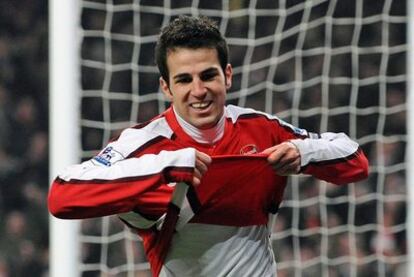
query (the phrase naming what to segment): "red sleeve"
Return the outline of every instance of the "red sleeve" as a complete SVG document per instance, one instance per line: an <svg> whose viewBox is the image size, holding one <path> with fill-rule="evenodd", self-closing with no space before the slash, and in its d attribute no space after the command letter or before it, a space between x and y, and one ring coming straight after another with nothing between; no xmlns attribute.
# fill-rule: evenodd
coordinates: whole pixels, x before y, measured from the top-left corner
<svg viewBox="0 0 414 277"><path fill-rule="evenodd" d="M356 152L346 157L327 161L313 162L310 163L302 169L302 173L309 174L314 176L319 179L324 180L328 182L340 185L359 181L367 178L368 174L368 161L362 150L359 147Z"/></svg>
<svg viewBox="0 0 414 277"><path fill-rule="evenodd" d="M358 181L364 179L368 176L368 160L357 143L349 138L345 133L334 133L328 132L320 134L310 133L303 129L298 128L279 119L275 121L277 125L274 132L278 142L290 141L296 145L301 155L301 172L305 174L309 174L319 179L327 181L336 184L345 184Z"/></svg>
<svg viewBox="0 0 414 277"><path fill-rule="evenodd" d="M192 182L195 155L193 149L183 149L176 151L163 151L157 155L145 155L139 158L133 158L120 161L110 166L103 166L94 164L93 160L69 167L64 171L53 181L48 198L48 208L53 215L60 218L75 219L103 216L131 211L136 207L138 198L145 192L153 190L162 184L173 182Z"/></svg>
<svg viewBox="0 0 414 277"><path fill-rule="evenodd" d="M59 218L74 219L97 217L131 211L136 205L136 199L145 192L156 189L159 185L174 181L181 181L190 182L192 178L192 169L177 169L170 169L168 174L171 178L166 179L163 173L156 174L127 180L116 180L109 182L101 182L98 180L93 180L89 182L83 182L74 180L66 182L58 177L53 182L48 198L48 203L49 211L55 216Z"/></svg>

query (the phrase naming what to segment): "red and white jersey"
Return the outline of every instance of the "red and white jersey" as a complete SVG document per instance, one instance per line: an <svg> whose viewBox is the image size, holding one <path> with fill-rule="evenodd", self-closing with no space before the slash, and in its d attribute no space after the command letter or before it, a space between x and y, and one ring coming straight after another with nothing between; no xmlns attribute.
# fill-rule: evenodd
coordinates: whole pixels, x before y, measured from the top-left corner
<svg viewBox="0 0 414 277"><path fill-rule="evenodd" d="M276 271L267 226L268 213L275 213L282 199L287 178L275 174L260 151L285 141L292 141L300 151L302 172L336 184L344 184L361 180L367 176L368 163L359 146L344 134L328 133L317 135L295 127L275 117L254 110L228 105L225 110L224 136L214 144L200 144L183 130L171 108L149 122L129 128L91 160L66 168L54 181L49 194L49 209L53 215L62 218L85 218L116 214L143 238L145 250L155 276L248 276L274 276ZM195 148L213 157L213 161L198 188L183 186L180 182L191 183L195 161Z"/></svg>

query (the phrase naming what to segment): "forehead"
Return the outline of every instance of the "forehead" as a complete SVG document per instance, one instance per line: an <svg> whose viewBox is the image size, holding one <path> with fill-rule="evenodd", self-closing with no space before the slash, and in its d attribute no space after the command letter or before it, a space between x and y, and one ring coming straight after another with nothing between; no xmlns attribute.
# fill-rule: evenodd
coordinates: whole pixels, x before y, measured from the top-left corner
<svg viewBox="0 0 414 277"><path fill-rule="evenodd" d="M220 67L220 64L217 51L215 48L198 48L194 49L190 48L176 48L170 49L167 53L167 65L169 70L171 74L202 69L212 67Z"/></svg>

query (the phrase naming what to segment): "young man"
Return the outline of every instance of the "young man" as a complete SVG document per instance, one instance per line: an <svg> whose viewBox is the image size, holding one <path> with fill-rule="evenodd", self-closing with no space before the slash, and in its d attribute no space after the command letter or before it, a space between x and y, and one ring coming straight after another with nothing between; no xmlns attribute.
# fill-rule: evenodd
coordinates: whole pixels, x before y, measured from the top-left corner
<svg viewBox="0 0 414 277"><path fill-rule="evenodd" d="M228 61L228 52L226 43L215 24L206 18L180 17L172 22L162 30L156 49L156 59L161 74L160 85L165 95L172 103L171 107L149 122L127 129L94 158L81 164L67 168L54 181L49 196L49 208L52 214L61 218L83 218L117 214L129 226L140 234L154 275L167 276L276 276L276 267L267 226L267 214L276 212L282 198L287 175L303 173L338 184L343 184L360 180L367 176L368 163L358 144L349 139L345 134L325 133L317 135L295 127L273 116L245 108L225 105L226 93L232 83L232 68Z"/></svg>

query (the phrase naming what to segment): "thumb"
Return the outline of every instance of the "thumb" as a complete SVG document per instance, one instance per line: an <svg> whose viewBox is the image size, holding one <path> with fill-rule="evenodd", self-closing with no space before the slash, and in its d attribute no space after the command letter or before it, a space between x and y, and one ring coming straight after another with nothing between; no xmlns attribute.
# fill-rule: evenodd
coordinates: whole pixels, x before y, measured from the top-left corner
<svg viewBox="0 0 414 277"><path fill-rule="evenodd" d="M273 146L266 149L261 152L262 153L268 155L269 155L276 150L277 146L278 145L274 146Z"/></svg>

